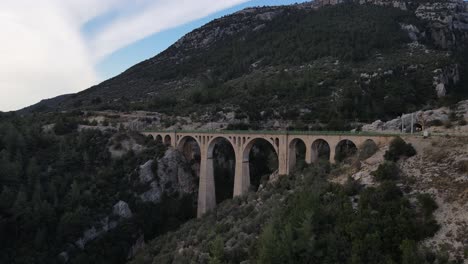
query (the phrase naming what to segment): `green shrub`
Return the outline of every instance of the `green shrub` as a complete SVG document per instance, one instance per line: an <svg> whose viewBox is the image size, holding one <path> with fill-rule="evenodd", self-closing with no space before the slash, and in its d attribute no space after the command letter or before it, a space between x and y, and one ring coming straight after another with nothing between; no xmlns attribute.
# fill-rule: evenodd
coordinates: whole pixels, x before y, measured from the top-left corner
<svg viewBox="0 0 468 264"><path fill-rule="evenodd" d="M438 207L437 203L435 201L431 196L430 194L425 193L423 194L418 194L417 197L418 202L421 208L424 215L424 216L428 217L432 215L432 214Z"/></svg>
<svg viewBox="0 0 468 264"><path fill-rule="evenodd" d="M314 175L312 184L304 184L304 187L296 191L274 215L271 221L264 226L260 235L253 255L257 257L252 263L424 263L424 253L417 248L417 242L434 233L421 233L421 229L428 230L425 222L394 183L387 182L375 188L366 188L359 191L360 200L355 208L341 186L327 183Z"/></svg>
<svg viewBox="0 0 468 264"><path fill-rule="evenodd" d="M55 123L54 130L55 134L59 135L63 135L71 133L75 131L78 127L78 120L77 120L73 118L61 118Z"/></svg>
<svg viewBox="0 0 468 264"><path fill-rule="evenodd" d="M399 179L400 173L398 166L393 162L389 161L387 161L380 165L379 165L378 169L370 174L375 177L377 181L382 181L395 180Z"/></svg>
<svg viewBox="0 0 468 264"><path fill-rule="evenodd" d="M391 141L389 149L384 156L385 160L391 161L395 161L399 160L399 158L403 156L406 157L411 157L415 155L416 155L416 151L412 145L408 143L407 143L402 139L399 137L396 138Z"/></svg>
<svg viewBox="0 0 468 264"><path fill-rule="evenodd" d="M459 172L464 173L468 173L468 160L461 160L456 163L456 168Z"/></svg>
<svg viewBox="0 0 468 264"><path fill-rule="evenodd" d="M346 182L343 187L345 192L348 196L353 196L358 194L363 187L360 183L351 177L348 177L347 181Z"/></svg>

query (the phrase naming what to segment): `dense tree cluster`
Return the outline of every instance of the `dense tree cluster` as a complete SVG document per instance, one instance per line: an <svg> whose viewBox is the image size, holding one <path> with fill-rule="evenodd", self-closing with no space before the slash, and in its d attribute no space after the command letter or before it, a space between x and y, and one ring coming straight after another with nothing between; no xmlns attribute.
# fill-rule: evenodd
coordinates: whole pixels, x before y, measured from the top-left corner
<svg viewBox="0 0 468 264"><path fill-rule="evenodd" d="M338 130L347 129L350 122L358 120L388 119L407 111L414 110L436 99L432 83L431 69L434 65L411 71L406 71L407 63L433 64L430 60L420 62L417 53L409 60L402 47L409 41L406 31L401 30L400 23L404 23L422 26L412 13L385 7L348 4L323 8L313 12L294 8L286 9L260 30L229 37L204 52L195 53L185 62L172 69L198 79L199 83L190 89L187 98L181 98L181 94L158 97L152 102L145 106L140 103L131 107L182 114L200 110L199 104L206 108L223 104L239 106L241 111L254 123L269 117L276 111L276 118L296 121L296 129L304 129L303 123L320 122L328 125L317 129ZM394 73L366 84L360 81L360 74L368 68L372 71L379 67L391 67ZM300 114L299 107L311 109L309 114ZM376 54L381 54L383 63L375 62L380 60ZM434 60L443 63L438 55Z"/></svg>
<svg viewBox="0 0 468 264"><path fill-rule="evenodd" d="M270 222L263 229L256 247L257 257L257 263L409 263L444 263L446 259L418 249L417 243L425 238L433 235L438 227L432 215L437 206L432 198L427 195L418 196L418 201L417 205L412 205L393 181L389 180L383 182L380 186L362 189L352 189L328 183L321 177L325 176L319 174L307 179L306 187L294 194L288 201L285 207L280 209Z"/></svg>
<svg viewBox="0 0 468 264"><path fill-rule="evenodd" d="M0 238L0 263L54 263L59 260L58 254L63 251L69 252L71 263L122 263L126 261L129 249L139 236L144 235L148 239L174 228L194 215L192 196L179 200L172 197L159 204L143 203L133 193L131 180L138 165L163 154L165 147L141 136L133 135L146 150L138 154L130 152L121 158L112 158L108 148L118 136L115 132L92 130L77 131L78 123L86 122L81 114L69 114L17 117L6 113L0 117ZM121 199L129 203L135 216L130 220L121 220L118 228L87 246L84 251L79 250L74 243L89 228L108 216L112 216L113 205ZM55 123L54 129L49 128L48 123ZM126 133L118 132L126 137Z"/></svg>

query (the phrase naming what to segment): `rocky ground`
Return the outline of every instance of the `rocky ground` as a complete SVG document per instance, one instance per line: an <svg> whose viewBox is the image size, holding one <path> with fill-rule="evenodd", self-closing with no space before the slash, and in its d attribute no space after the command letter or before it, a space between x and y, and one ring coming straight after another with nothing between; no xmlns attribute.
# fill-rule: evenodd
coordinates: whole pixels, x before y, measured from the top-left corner
<svg viewBox="0 0 468 264"><path fill-rule="evenodd" d="M412 139L407 141L412 142L419 154L400 163L400 167L408 180L407 185L412 189L411 193L420 192L431 194L437 202L439 207L435 212L435 217L441 227L435 236L425 241L426 246L440 250L449 252L451 256L460 259L465 259L464 264L468 263L468 138L464 137L438 137L429 139Z"/></svg>
<svg viewBox="0 0 468 264"><path fill-rule="evenodd" d="M423 246L439 252L446 252L453 259L464 259L463 263L468 264L468 137L456 137L434 136L430 138L416 137L408 137L404 139L413 145L417 152L416 156L402 160L398 164L402 174L400 186L411 198L420 193L428 193L434 198L439 207L434 213L436 220L440 225L440 229L435 236L424 241ZM338 183L344 184L349 176L367 186L372 186L378 184L371 175L384 161L383 155L388 148L382 148L370 158L352 166L347 166L335 172L335 176L331 180Z"/></svg>
<svg viewBox="0 0 468 264"><path fill-rule="evenodd" d="M371 131L376 132L380 131L387 132L400 132L402 129L402 125L406 132L411 132L411 124L413 124L413 131L417 132L421 130L426 130L433 133L448 133L453 134L468 133L468 100L464 100L456 104L452 109L448 107L443 107L436 109L432 109L405 114L401 117L385 122L378 120L370 124L364 125L362 128L363 131Z"/></svg>

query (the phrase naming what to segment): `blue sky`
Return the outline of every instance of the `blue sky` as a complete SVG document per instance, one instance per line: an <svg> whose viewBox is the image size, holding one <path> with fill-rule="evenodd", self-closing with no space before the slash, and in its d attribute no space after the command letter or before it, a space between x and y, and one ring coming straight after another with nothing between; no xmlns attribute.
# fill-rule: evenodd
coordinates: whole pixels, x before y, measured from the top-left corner
<svg viewBox="0 0 468 264"><path fill-rule="evenodd" d="M279 5L285 5L297 3L308 2L303 0L255 0L240 4L208 16L171 29L165 30L159 33L154 34L121 49L111 54L98 63L96 67L100 79L107 79L116 75L122 72L131 66L137 63L154 56L167 48L183 36L195 29L217 18L230 14L248 7ZM99 27L99 24L105 23L106 19L112 19L113 15L109 15L109 17L101 18L92 21L84 26L83 31L88 32L93 31L94 27Z"/></svg>
<svg viewBox="0 0 468 264"><path fill-rule="evenodd" d="M0 7L0 67L0 111L15 110L36 103L41 100L64 94L79 92L118 74L133 65L158 54L187 33L214 19L247 7L271 5L282 5L307 1L301 0L39 0L0 0Z"/></svg>

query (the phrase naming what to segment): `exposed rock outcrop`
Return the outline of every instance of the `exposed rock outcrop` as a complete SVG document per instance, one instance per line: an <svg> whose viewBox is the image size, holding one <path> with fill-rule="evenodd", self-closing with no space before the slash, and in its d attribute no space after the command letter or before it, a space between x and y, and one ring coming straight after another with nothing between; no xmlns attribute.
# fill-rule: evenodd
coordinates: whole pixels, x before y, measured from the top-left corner
<svg viewBox="0 0 468 264"><path fill-rule="evenodd" d="M105 217L98 223L94 226L88 229L83 232L83 236L76 240L74 244L80 249L84 249L87 243L95 239L111 230L116 228L118 225L118 221L112 220L111 221L109 217Z"/></svg>
<svg viewBox="0 0 468 264"><path fill-rule="evenodd" d="M459 66L457 65L451 65L451 66L443 68L444 69L436 69L434 72L435 75L433 84L435 87L438 97L442 97L446 95L447 91L447 88L454 84L458 84L460 80Z"/></svg>
<svg viewBox="0 0 468 264"><path fill-rule="evenodd" d="M127 258L128 259L132 259L137 253L140 250L145 246L145 242L144 235L140 235L133 245L129 251Z"/></svg>
<svg viewBox="0 0 468 264"><path fill-rule="evenodd" d="M113 214L114 214L122 218L126 218L127 219L132 217L133 215L127 203L123 201L120 201L114 205L113 208Z"/></svg>
<svg viewBox="0 0 468 264"><path fill-rule="evenodd" d="M424 21L428 22L427 33L428 37L438 46L444 49L455 48L459 48L467 44L468 40L468 4L462 0L434 1L421 2L413 1L385 0L317 0L314 5L317 8L328 5L334 5L349 2L353 2L361 4L370 4L398 8L404 10L409 10L415 12L416 16ZM417 40L415 35L409 35L413 40Z"/></svg>
<svg viewBox="0 0 468 264"><path fill-rule="evenodd" d="M439 125L450 121L451 115L454 115L458 118L468 120L468 100L466 100L458 103L454 110L444 107L437 109L433 110L419 111L412 113L403 115L402 117L398 118L385 122L378 120L371 124L365 125L362 128L363 131L378 131L397 132L401 132L402 128L402 124L405 131L409 132L411 129L412 115L413 117L413 125L415 125L419 128L426 129L433 124ZM415 133L417 130L415 127L414 129Z"/></svg>
<svg viewBox="0 0 468 264"><path fill-rule="evenodd" d="M151 170L151 167L154 161L149 161L140 168L140 174L139 176L141 183L150 183L150 189L139 196L143 201L150 202L160 202L163 193L170 196L177 196L194 193L197 191L197 180L193 174L192 169L184 156L179 151L172 149L168 149L163 157L158 160L157 179Z"/></svg>

